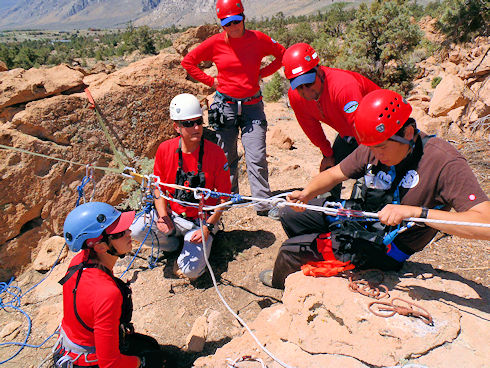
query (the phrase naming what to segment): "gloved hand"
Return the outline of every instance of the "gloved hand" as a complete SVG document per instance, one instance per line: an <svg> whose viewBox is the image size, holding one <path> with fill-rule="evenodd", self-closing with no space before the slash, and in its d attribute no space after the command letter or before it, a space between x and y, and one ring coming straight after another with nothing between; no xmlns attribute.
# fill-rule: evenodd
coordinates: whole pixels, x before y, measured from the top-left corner
<svg viewBox="0 0 490 368"><path fill-rule="evenodd" d="M166 361L164 353L161 351L156 350L156 351L145 352L140 354L141 363L140 367L143 368L164 368L165 366Z"/></svg>

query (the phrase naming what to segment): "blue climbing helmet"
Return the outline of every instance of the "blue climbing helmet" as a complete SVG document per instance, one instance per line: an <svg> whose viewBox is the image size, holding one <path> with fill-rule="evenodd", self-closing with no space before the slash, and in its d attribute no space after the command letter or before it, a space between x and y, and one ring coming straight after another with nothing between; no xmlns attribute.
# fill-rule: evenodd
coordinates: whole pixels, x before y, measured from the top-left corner
<svg viewBox="0 0 490 368"><path fill-rule="evenodd" d="M122 213L109 204L100 202L88 202L77 207L69 213L64 222L63 234L66 242L70 250L76 252L80 251L87 240L101 237L105 229L107 234L112 234L123 231L129 228L134 218L134 211Z"/></svg>

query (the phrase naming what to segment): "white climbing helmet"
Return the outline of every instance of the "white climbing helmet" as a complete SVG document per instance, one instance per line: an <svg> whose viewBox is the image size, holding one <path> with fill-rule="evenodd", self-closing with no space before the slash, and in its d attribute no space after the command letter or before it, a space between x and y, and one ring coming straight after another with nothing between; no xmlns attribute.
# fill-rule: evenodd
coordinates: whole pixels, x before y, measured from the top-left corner
<svg viewBox="0 0 490 368"><path fill-rule="evenodd" d="M187 120L199 117L202 117L202 109L200 104L197 98L191 94L186 93L177 95L173 98L170 104L170 118L175 121Z"/></svg>

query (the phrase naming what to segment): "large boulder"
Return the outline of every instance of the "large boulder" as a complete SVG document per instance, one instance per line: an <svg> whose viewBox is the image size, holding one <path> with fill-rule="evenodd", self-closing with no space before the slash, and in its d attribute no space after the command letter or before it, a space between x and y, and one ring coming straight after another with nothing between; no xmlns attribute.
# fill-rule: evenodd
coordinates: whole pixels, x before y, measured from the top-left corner
<svg viewBox="0 0 490 368"><path fill-rule="evenodd" d="M83 73L72 69L66 65L59 65L52 68L46 69L40 69L32 68L28 70L17 68L4 73L0 74L0 109L8 106L44 98L50 96L56 95L75 88L83 86Z"/></svg>
<svg viewBox="0 0 490 368"><path fill-rule="evenodd" d="M430 103L429 110L429 114L434 117L445 115L451 110L459 107L464 106L468 103L468 100L464 93L466 87L463 81L455 75L451 74L442 75L442 81L437 85Z"/></svg>
<svg viewBox="0 0 490 368"><path fill-rule="evenodd" d="M9 120L0 125L0 144L75 162L80 165L24 154L11 150L0 150L0 190L3 194L0 200L0 260L2 266L0 277L5 278L17 272L22 265L32 261L32 248L36 246L38 241L54 234L61 234L64 219L69 211L74 207L77 196L76 188L85 174L85 164L115 168L113 153L94 112L89 106L86 94L77 92L54 96L26 103L25 107L5 114L0 108L0 115ZM130 164L138 168L138 157L153 157L160 142L176 135L168 116L168 107L171 99L177 94L184 92L200 94L199 86L185 80L185 72L180 66L180 57L176 55L160 54L139 61L111 74L100 73L90 81L90 90L106 121L106 125L112 128L111 136L120 150L123 145L135 159ZM120 203L125 194L121 189L122 176L95 170L96 190L94 200L105 201L115 205ZM51 80L41 80L44 86L52 85ZM22 235L33 232L37 235L30 238ZM12 96L11 101L21 101L19 97Z"/></svg>
<svg viewBox="0 0 490 368"><path fill-rule="evenodd" d="M220 32L221 28L216 25L207 24L201 26L189 29L185 32L173 42L173 47L180 55L185 56L191 49L199 44L211 36Z"/></svg>
<svg viewBox="0 0 490 368"><path fill-rule="evenodd" d="M7 65L2 61L0 59L0 72L7 71L8 69Z"/></svg>
<svg viewBox="0 0 490 368"><path fill-rule="evenodd" d="M410 301L426 309L435 321L432 326L415 317L396 314L388 318L379 317L369 311L368 306L374 299L349 291L347 279L339 277L319 278L306 277L300 272L290 275L286 281L283 303L264 309L250 326L262 344L283 362L298 368L341 366L346 367L394 366L410 359L415 363L430 364L431 368L447 367L447 361L455 362L454 366L484 366L486 343L490 337L490 333L481 323L479 328L473 329L481 320L488 320L485 305L489 293L482 295L470 285L427 272L417 264L410 264L405 267L406 275L385 274L384 284L388 287L391 300L398 298ZM214 356L199 358L194 364L195 368L226 367L226 358L250 355L263 359L270 367L280 367L257 347L248 332L244 330L243 334L218 350ZM462 314L459 309L461 304L468 313ZM427 356L434 356L435 365ZM470 299L473 307L468 307ZM395 304L404 304L398 300Z"/></svg>

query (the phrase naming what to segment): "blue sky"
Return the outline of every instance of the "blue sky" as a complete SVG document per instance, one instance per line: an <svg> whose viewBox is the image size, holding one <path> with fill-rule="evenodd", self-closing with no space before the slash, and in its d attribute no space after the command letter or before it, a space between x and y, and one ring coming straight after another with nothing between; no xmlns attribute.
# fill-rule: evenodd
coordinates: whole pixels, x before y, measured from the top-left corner
<svg viewBox="0 0 490 368"><path fill-rule="evenodd" d="M24 0L0 0L0 9L8 8L9 7L22 2Z"/></svg>

